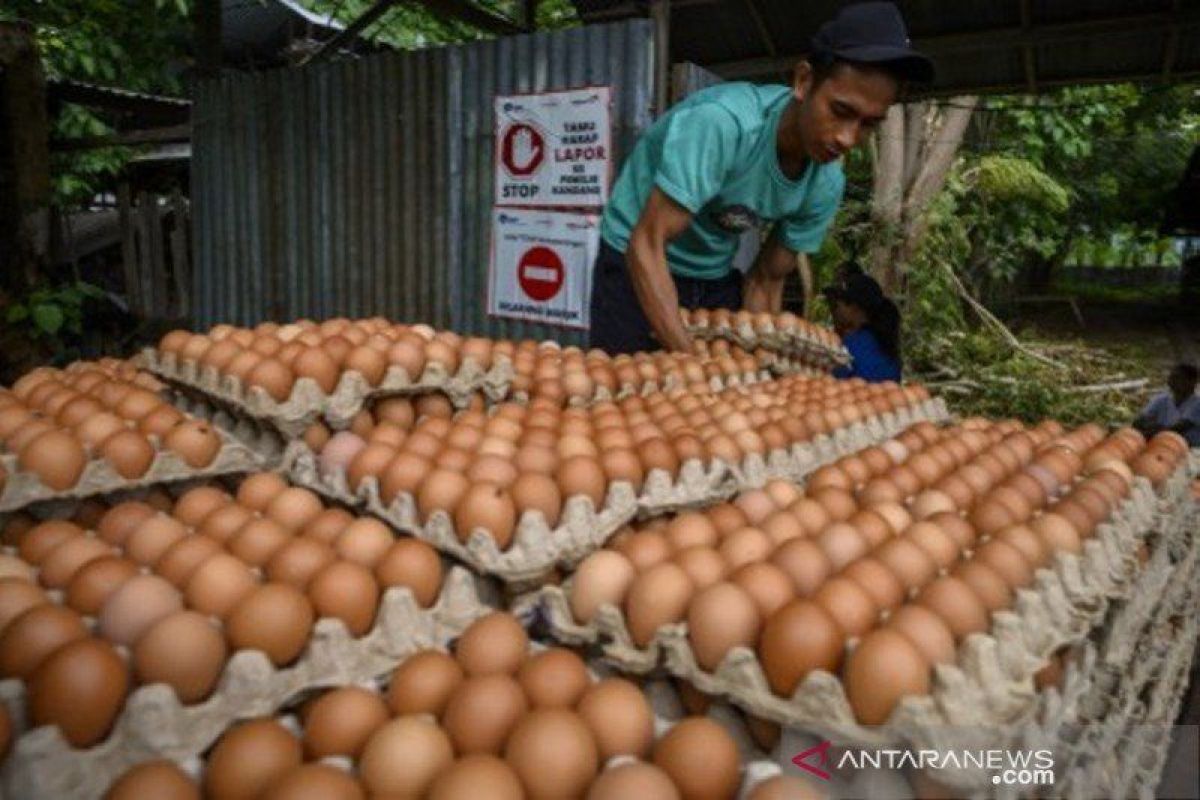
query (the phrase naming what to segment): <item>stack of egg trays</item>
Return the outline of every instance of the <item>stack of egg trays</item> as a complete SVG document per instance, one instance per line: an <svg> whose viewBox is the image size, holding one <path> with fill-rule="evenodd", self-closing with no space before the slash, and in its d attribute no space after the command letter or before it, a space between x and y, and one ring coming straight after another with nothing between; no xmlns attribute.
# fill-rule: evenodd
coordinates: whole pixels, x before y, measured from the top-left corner
<svg viewBox="0 0 1200 800"><path fill-rule="evenodd" d="M645 397L658 393L687 388L687 385L674 376L668 375L661 381L646 381L639 384L622 383L615 393L602 386L597 386L590 397L571 397L566 403L571 406L585 407L606 401L620 400L635 395ZM707 382L707 388L714 393L738 386L750 386L772 380L775 375L771 369L764 367L756 370L723 376L711 376ZM499 399L489 396L485 396L489 402L515 401L521 403L528 403L532 397L528 391L514 391Z"/></svg>
<svg viewBox="0 0 1200 800"><path fill-rule="evenodd" d="M203 702L184 706L164 683L134 687L106 740L88 749L74 749L55 727L43 726L27 731L23 682L17 679L0 681L0 697L14 723L13 748L0 766L0 797L96 798L95 786L105 787L136 763L158 758L182 761L205 751L233 721L272 714L305 691L336 684L350 684L370 680L393 669L396 663L415 651L448 644L477 618L491 612L500 599L495 589L461 566L448 564L441 592L430 608L422 608L407 587L392 587L382 595L373 629L359 638L353 637L339 618L317 619L304 651L294 664L277 669L260 650L240 650L231 654L214 692ZM57 601L61 593L48 593Z"/></svg>
<svg viewBox="0 0 1200 800"><path fill-rule="evenodd" d="M98 456L89 460L75 485L65 490L57 490L45 485L34 474L20 470L16 454L0 454L0 466L8 475L7 482L0 489L0 513L15 511L32 505L51 501L74 500L167 483L259 470L270 465L257 450L225 430L217 430L222 443L211 463L201 468L192 467L174 452L160 446L148 469L141 477L129 479L119 475L108 461Z"/></svg>
<svg viewBox="0 0 1200 800"><path fill-rule="evenodd" d="M804 337L797 333L781 331L772 327L761 329L748 322L738 325L732 320L722 324L713 324L710 319L709 324L701 326L692 324L688 326L689 333L703 339L723 339L739 346L749 352L762 348L787 358L820 369L826 373L838 366L849 364L851 359L847 349L839 344L835 349Z"/></svg>
<svg viewBox="0 0 1200 800"><path fill-rule="evenodd" d="M706 466L696 459L684 463L676 478L661 470L650 471L639 494L627 482L610 483L603 507L596 509L587 497L567 498L558 525L552 530L539 512L529 512L522 517L508 549L501 550L487 530L475 530L462 542L448 513L436 511L422 524L413 495L402 492L387 506L380 498L377 479L368 476L354 492L349 488L344 472L322 475L316 455L301 440L290 443L282 464L291 481L352 507L359 507L469 565L478 572L497 576L514 593L536 588L561 567L568 570L604 544L619 529L635 519L721 502L741 490L760 487L773 478L799 479L826 463L891 437L918 421L944 422L949 416L941 399L931 399L910 408L901 409L771 453L765 458L752 454L736 466L717 460Z"/></svg>
<svg viewBox="0 0 1200 800"><path fill-rule="evenodd" d="M1111 600L1127 597L1141 568L1135 554L1143 537L1158 521L1159 499L1147 480L1138 478L1129 497L1085 545L1083 555L1059 554L1051 567L1039 570L1034 587L1018 591L1014 609L994 614L991 633L971 635L960 648L958 664L937 666L931 696L903 699L886 725L870 729L857 724L838 678L822 670L811 673L789 699L773 695L754 651L743 647L732 649L714 672L706 672L694 661L683 622L661 627L646 649L634 645L619 608L602 606L589 626L575 624L568 603L570 583L541 589L540 606L553 636L569 643L597 647L605 659L629 672L644 674L662 666L673 675L692 682L700 691L726 698L748 712L798 730L813 732L843 744L871 747L910 742L915 747L936 749L993 747L997 730L1008 726L1014 731L1037 712L1038 695L1031 680L1050 654L1062 647L1082 641L1104 618ZM986 742L963 742L961 733L970 727L986 732ZM962 781L981 782L986 775L962 775Z"/></svg>
<svg viewBox="0 0 1200 800"><path fill-rule="evenodd" d="M371 399L389 396L414 395L436 391L444 393L458 406L465 406L474 394L481 392L491 401L499 401L509 393L513 374L511 361L501 356L486 372L468 357L453 375L437 362L427 364L422 375L413 382L402 368L390 366L378 386L371 386L361 374L352 370L342 373L332 393L326 394L311 378L298 378L289 397L280 403L259 387L243 385L235 376L223 375L214 368L200 365L195 360L180 360L173 354L163 354L151 347L140 354L140 366L171 384L182 387L229 408L240 416L246 416L271 424L287 437L300 437L314 421L323 419L335 429L345 428Z"/></svg>

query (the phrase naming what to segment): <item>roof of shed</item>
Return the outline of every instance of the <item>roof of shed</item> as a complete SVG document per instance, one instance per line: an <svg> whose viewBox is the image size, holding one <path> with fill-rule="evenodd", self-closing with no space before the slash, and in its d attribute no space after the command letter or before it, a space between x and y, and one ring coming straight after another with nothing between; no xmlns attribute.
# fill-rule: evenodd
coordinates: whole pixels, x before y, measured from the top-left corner
<svg viewBox="0 0 1200 800"><path fill-rule="evenodd" d="M1033 92L1056 85L1124 81L1179 80L1200 77L1200 0L985 0L897 0L915 45L934 60L938 74L931 93ZM728 79L766 81L783 79L807 49L809 38L846 0L670 0L671 16L670 45L672 62L693 62ZM597 22L647 14L646 0L572 0L584 22Z"/></svg>

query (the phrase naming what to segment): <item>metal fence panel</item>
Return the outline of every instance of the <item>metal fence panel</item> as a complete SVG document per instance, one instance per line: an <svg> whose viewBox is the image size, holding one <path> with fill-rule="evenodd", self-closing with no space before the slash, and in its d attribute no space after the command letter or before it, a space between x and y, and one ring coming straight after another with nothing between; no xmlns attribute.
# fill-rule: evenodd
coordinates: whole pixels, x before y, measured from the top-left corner
<svg viewBox="0 0 1200 800"><path fill-rule="evenodd" d="M565 343L582 343L585 334L554 327L488 317L486 307L494 160L493 97L498 94L545 91L591 85L612 85L615 157L617 165L652 119L653 26L645 19L625 22L519 36L448 48L374 55L358 60L251 74L233 74L198 86L193 111L193 322L202 327L225 321L245 325L267 320L379 315L496 337L555 338Z"/></svg>

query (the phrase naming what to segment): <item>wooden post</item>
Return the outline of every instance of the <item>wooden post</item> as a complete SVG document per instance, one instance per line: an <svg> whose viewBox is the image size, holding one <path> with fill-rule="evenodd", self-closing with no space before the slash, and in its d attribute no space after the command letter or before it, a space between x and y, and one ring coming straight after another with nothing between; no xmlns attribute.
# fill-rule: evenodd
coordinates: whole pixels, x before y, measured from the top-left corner
<svg viewBox="0 0 1200 800"><path fill-rule="evenodd" d="M137 256L136 225L132 214L131 191L129 183L124 181L117 188L118 213L121 241L125 294L129 312L136 317L144 314L144 307L139 279Z"/></svg>
<svg viewBox="0 0 1200 800"><path fill-rule="evenodd" d="M222 10L222 0L194 0L192 16L194 49L196 54L196 72L200 77L209 78L218 76L221 68Z"/></svg>
<svg viewBox="0 0 1200 800"><path fill-rule="evenodd" d="M164 255L164 247L162 221L162 208L159 202L159 195L148 192L145 196L145 207L143 211L147 222L148 238L150 295L152 304L150 315L156 318L164 318L169 316L167 297L166 265Z"/></svg>
<svg viewBox="0 0 1200 800"><path fill-rule="evenodd" d="M170 236L170 246L176 303L173 308L175 318L186 319L190 317L190 267L188 259L188 246L190 226L189 206L177 187L172 194L171 203L173 214L173 224Z"/></svg>
<svg viewBox="0 0 1200 800"><path fill-rule="evenodd" d="M654 112L656 117L662 115L670 106L670 0L652 0L650 11L654 26L655 59L654 64Z"/></svg>

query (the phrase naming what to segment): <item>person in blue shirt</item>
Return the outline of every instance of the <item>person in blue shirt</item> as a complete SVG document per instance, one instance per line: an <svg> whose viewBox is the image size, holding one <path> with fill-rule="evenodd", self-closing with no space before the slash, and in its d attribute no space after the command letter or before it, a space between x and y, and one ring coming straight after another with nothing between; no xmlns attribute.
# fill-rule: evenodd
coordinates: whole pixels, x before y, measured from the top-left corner
<svg viewBox="0 0 1200 800"><path fill-rule="evenodd" d="M900 332L900 316L896 305L885 296L879 284L852 264L842 272L843 281L822 291L830 305L834 327L851 356L851 363L834 371L834 376L840 378L858 377L869 382L899 381L901 377Z"/></svg>
<svg viewBox="0 0 1200 800"><path fill-rule="evenodd" d="M625 162L600 221L601 246L593 271L591 298L591 345L611 353L658 349L688 351L692 345L679 313L679 308L738 308L779 313L785 279L797 266L797 254L816 253L841 202L845 180L839 160L880 124L908 81L932 81L933 69L928 59L911 48L902 17L892 2L865 2L845 7L813 36L809 56L796 67L791 85L721 84L696 93L674 107L647 129ZM760 230L769 223L773 229L744 281L733 264L742 232Z"/></svg>

